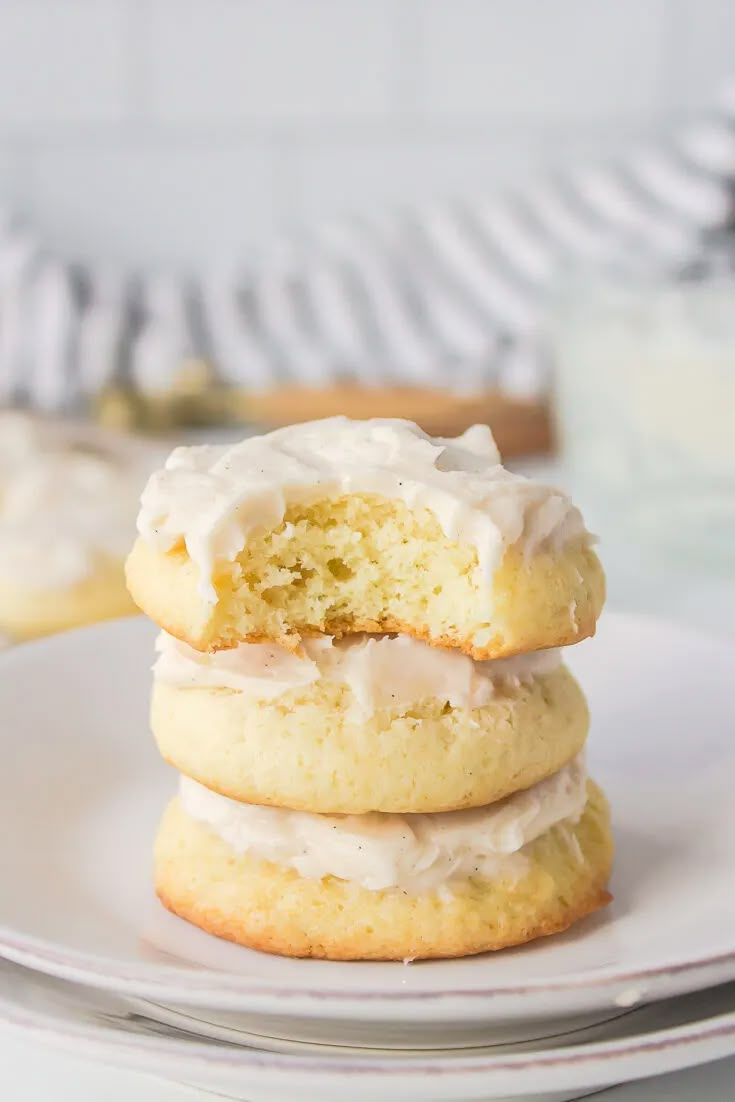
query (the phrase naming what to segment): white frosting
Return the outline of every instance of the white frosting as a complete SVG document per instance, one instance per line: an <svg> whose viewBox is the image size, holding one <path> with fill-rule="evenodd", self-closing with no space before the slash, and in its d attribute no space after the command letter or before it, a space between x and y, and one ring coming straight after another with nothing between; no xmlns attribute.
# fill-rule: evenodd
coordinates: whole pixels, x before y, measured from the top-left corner
<svg viewBox="0 0 735 1102"><path fill-rule="evenodd" d="M581 515L564 493L505 470L489 429L477 424L455 439L431 438L409 421L382 419L359 421L336 417L281 429L231 446L176 448L163 468L151 477L142 495L138 526L141 537L163 552L184 541L190 558L200 567L200 593L213 604L217 598L211 579L215 563L235 559L253 529L280 525L288 505L354 493L367 493L404 501L410 509L426 508L433 512L447 537L476 546L482 578L489 582L507 547L521 541L527 554L542 546L559 547L572 538L586 535Z"/></svg>
<svg viewBox="0 0 735 1102"><path fill-rule="evenodd" d="M410 706L426 698L440 699L458 708L478 708L489 703L499 686L517 686L560 667L561 657L559 650L542 651L479 663L457 651L439 649L407 636L349 636L336 640L328 636L302 640L303 657L274 644L243 644L233 649L208 654L199 652L164 632L159 635L156 646L159 656L154 667L155 680L180 687L226 689L243 693L254 699L269 700L322 679L347 685L352 693L356 714L369 717L378 709Z"/></svg>
<svg viewBox="0 0 735 1102"><path fill-rule="evenodd" d="M327 876L352 881L369 890L397 889L410 893L445 891L473 876L486 880L522 875L525 865L523 848L557 824L578 822L586 803L586 767L583 753L561 770L531 788L483 808L434 814L401 815L374 813L352 816L318 815L284 809L238 803L209 790L192 779L181 777L180 800L187 815L208 825L233 851L294 869L302 876L316 880Z"/></svg>
<svg viewBox="0 0 735 1102"><path fill-rule="evenodd" d="M96 557L101 554L123 559L134 537L137 498L145 467L115 455L113 450L62 439L56 428L21 413L3 410L0 414L0 577L33 588L68 587L87 577Z"/></svg>

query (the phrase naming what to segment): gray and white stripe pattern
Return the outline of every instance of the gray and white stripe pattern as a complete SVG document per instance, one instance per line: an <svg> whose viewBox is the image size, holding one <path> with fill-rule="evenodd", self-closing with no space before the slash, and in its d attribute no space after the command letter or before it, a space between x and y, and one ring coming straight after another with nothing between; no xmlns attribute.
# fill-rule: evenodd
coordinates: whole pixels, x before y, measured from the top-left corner
<svg viewBox="0 0 735 1102"><path fill-rule="evenodd" d="M504 197L434 203L412 210L344 219L276 243L246 270L209 274L191 281L73 268L49 254L27 228L0 217L0 402L23 400L44 409L75 409L111 382L126 382L149 395L170 392L185 361L204 357L227 384L258 390L290 382L322 387L341 380L366 384L444 385L467 391L492 385L519 387L526 393L543 388L543 372L534 366L534 336L547 296L562 265L603 259L625 242L639 255L662 260L686 257L705 232L732 223L735 170L735 87L726 89L717 107L693 126L658 147L635 153L615 164L542 179Z"/></svg>

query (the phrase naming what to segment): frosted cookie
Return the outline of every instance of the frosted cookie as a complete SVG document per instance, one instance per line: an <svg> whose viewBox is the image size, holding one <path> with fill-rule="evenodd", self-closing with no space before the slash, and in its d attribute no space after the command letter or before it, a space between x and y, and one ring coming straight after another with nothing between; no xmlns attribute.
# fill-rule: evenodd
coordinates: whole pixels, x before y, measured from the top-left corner
<svg viewBox="0 0 735 1102"><path fill-rule="evenodd" d="M126 588L123 565L134 529L139 489L154 460L135 459L113 440L94 445L52 422L47 423L16 412L0 411L0 631L16 641L42 635L83 624L136 612Z"/></svg>
<svg viewBox="0 0 735 1102"><path fill-rule="evenodd" d="M401 632L444 647L454 647L480 660L572 643L592 634L604 599L604 577L579 512L564 494L503 469L489 429L477 425L455 439L430 438L409 421L359 421L335 418L286 428L230 447L176 448L163 469L152 476L143 494L136 543L126 567L131 593L142 610L168 631L202 652L232 647L243 641L274 641L295 649L303 636L364 632Z"/></svg>
<svg viewBox="0 0 735 1102"><path fill-rule="evenodd" d="M537 782L562 767L582 748L589 728L585 698L555 650L479 663L457 651L445 651L406 636L307 639L301 657L273 644L242 644L234 649L205 655L162 633L154 675L151 724L162 756L182 773L235 800L324 813L433 812L485 805Z"/></svg>
<svg viewBox="0 0 735 1102"><path fill-rule="evenodd" d="M183 781L179 798L168 807L155 845L155 889L166 907L208 932L246 946L280 954L335 959L395 959L462 956L518 944L562 930L610 900L606 887L613 851L607 803L599 788L586 780L582 762L576 762L534 788L484 809L411 817L373 815L339 818L236 804L190 781Z"/></svg>

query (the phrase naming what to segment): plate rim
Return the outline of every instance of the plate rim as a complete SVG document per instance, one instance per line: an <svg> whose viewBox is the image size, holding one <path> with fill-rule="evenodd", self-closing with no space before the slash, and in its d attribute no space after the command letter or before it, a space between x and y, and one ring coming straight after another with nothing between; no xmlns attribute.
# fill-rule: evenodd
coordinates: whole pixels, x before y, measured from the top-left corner
<svg viewBox="0 0 735 1102"><path fill-rule="evenodd" d="M198 1070L224 1073L248 1070L257 1074L307 1074L315 1079L332 1074L348 1077L371 1075L383 1081L392 1076L417 1083L440 1074L445 1077L501 1077L539 1070L552 1077L584 1069L584 1080L578 1084L593 1086L613 1081L593 1074L613 1069L620 1058L654 1059L673 1049L684 1054L688 1048L732 1039L735 1053L735 1008L641 1034L527 1052L449 1056L428 1052L398 1060L373 1055L285 1054L244 1046L223 1044L186 1035L130 1032L119 1029L113 1020L76 1022L67 1015L17 1006L11 996L0 992L0 1029L30 1035L70 1050L89 1049L101 1058L113 1048L116 1054L137 1053L148 1067L156 1058L196 1076ZM659 1066L635 1072L640 1079L663 1073ZM694 1062L705 1062L721 1057L716 1054ZM685 1061L677 1062L676 1067L693 1066ZM551 1083L552 1091L563 1084Z"/></svg>
<svg viewBox="0 0 735 1102"><path fill-rule="evenodd" d="M717 981L703 983L697 989L735 981L735 950L683 962L674 962L624 973L601 970L592 974L577 973L555 981L530 981L519 985L501 984L486 988L429 988L418 991L343 990L338 987L303 988L283 985L277 981L252 979L238 973L230 974L198 965L190 968L144 963L137 965L114 962L116 975L110 975L111 958L69 950L60 953L52 943L29 937L24 948L5 936L7 927L0 925L0 958L58 978L108 991L138 994L145 998L158 997L185 1005L204 1005L225 1010L221 997L225 993L236 999L227 1008L244 1009L237 998L261 1000L260 1005L248 1004L255 1009L263 1009L263 1004L283 999L307 1005L328 1000L348 1004L434 1004L458 999L479 1002L508 998L579 991L602 991L645 986L655 980L665 980L692 972L698 973L711 969L718 971ZM650 991L644 990L636 1001L650 1001ZM731 973L720 978L722 968L732 968Z"/></svg>
<svg viewBox="0 0 735 1102"><path fill-rule="evenodd" d="M205 1005L222 1009L262 1011L272 1008L283 1011L285 1001L291 1014L300 1005L306 1013L331 1001L341 1009L352 1004L369 1017L394 1005L404 1011L409 1004L420 1012L445 1003L459 1000L477 1009L489 1001L518 1000L546 994L580 993L615 996L616 991L641 986L643 990L635 1001L650 1001L660 996L651 991L651 984L662 986L678 977L688 977L683 986L663 993L671 995L735 979L735 942L732 949L665 961L652 966L622 971L611 966L591 972L572 972L559 979L499 983L484 987L429 987L417 991L344 988L332 985L293 986L271 978L252 978L242 974L222 972L203 965L171 965L148 962L126 962L98 954L62 948L50 940L23 934L9 925L0 923L0 957L55 977L100 989L190 1006ZM735 653L733 640L665 617L636 612L609 610L605 621L632 630L642 625ZM27 643L0 654L0 664L27 659L30 650L37 647L54 650L82 634L106 634L145 620L142 616L88 626L52 637ZM690 978L704 972L701 981L689 986Z"/></svg>

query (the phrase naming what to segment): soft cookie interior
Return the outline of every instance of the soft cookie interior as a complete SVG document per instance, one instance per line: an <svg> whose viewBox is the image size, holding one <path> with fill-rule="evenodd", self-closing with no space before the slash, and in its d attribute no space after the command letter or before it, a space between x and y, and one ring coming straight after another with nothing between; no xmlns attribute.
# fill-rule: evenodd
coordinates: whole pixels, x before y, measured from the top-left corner
<svg viewBox="0 0 735 1102"><path fill-rule="evenodd" d="M526 557L521 548L509 548L491 580L485 580L479 571L476 547L449 539L429 509L410 510L403 502L366 495L349 495L290 507L278 527L251 532L244 548L231 562L218 562L213 580L216 602L203 595L200 574L183 546L161 553L139 539L128 562L128 584L139 606L169 632L201 650L224 649L245 641L273 640L295 648L301 635L398 631L484 659L571 643L592 634L604 599L604 577L595 553L582 541L558 551L541 549Z"/></svg>

